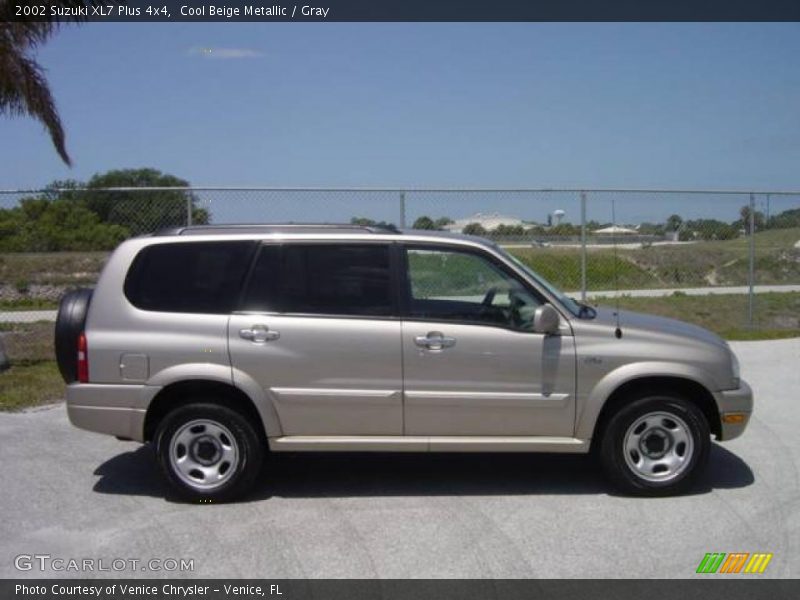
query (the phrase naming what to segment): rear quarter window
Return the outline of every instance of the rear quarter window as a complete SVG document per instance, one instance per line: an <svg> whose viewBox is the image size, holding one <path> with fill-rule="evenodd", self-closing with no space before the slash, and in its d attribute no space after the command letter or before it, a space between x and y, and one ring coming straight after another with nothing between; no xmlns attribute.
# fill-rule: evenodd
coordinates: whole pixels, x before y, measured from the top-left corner
<svg viewBox="0 0 800 600"><path fill-rule="evenodd" d="M136 307L147 311L222 314L230 313L234 308L251 258L256 247L254 242L190 242L186 243L168 243L149 246L141 250L134 260L126 277L124 288L125 297Z"/></svg>

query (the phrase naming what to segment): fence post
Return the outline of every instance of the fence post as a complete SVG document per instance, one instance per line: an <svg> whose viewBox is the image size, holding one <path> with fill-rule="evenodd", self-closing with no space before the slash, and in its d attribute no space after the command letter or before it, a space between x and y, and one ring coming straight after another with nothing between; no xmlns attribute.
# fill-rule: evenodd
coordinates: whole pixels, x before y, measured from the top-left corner
<svg viewBox="0 0 800 600"><path fill-rule="evenodd" d="M187 226L192 226L192 197L191 193L187 193L186 198L186 220Z"/></svg>
<svg viewBox="0 0 800 600"><path fill-rule="evenodd" d="M587 258L586 235L586 193L582 191L580 195L581 207L581 298L582 302L586 302L587 283L586 279L587 275Z"/></svg>
<svg viewBox="0 0 800 600"><path fill-rule="evenodd" d="M405 192L400 192L400 229L406 229L406 201Z"/></svg>
<svg viewBox="0 0 800 600"><path fill-rule="evenodd" d="M754 236L755 230L755 195L751 192L749 204L749 223L748 227L749 231L749 257L748 280L749 289L748 306L748 324L749 328L753 328L754 296L754 271L755 249L755 240Z"/></svg>

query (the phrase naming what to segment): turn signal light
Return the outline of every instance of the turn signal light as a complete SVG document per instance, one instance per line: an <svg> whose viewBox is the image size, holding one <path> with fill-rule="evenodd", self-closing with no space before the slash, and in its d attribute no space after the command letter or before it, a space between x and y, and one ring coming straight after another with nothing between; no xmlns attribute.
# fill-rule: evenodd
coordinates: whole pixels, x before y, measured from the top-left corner
<svg viewBox="0 0 800 600"><path fill-rule="evenodd" d="M741 424L745 422L747 418L746 413L726 413L722 415L722 422L726 424Z"/></svg>

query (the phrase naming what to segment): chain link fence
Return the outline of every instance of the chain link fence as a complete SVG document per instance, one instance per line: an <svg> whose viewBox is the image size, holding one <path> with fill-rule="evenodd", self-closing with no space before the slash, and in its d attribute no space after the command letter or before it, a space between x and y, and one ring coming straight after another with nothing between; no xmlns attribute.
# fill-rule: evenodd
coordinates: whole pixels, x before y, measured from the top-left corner
<svg viewBox="0 0 800 600"><path fill-rule="evenodd" d="M800 192L743 192L682 190L409 189L147 188L68 189L0 191L0 335L11 358L20 362L52 358L52 324L56 301L67 289L93 285L109 252L123 239L171 227L202 224L259 223L363 223L405 228L440 229L483 236L495 241L560 288L591 303L603 303L692 321L731 337L800 334Z"/></svg>

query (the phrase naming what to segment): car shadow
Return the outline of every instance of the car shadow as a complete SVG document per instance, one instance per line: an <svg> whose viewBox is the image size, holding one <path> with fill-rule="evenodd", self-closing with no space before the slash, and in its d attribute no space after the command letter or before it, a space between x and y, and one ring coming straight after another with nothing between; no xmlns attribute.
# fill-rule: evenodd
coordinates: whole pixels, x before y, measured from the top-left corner
<svg viewBox="0 0 800 600"><path fill-rule="evenodd" d="M619 494L607 483L595 459L586 455L546 454L451 454L429 453L416 454L276 453L268 456L261 481L244 501L255 501L275 497L433 496L460 495ZM100 465L93 473L99 477L93 488L97 493L152 496L174 501L179 500L161 476L152 446L144 445L132 451L119 454ZM712 444L708 469L688 494L704 494L716 489L742 488L751 485L755 479L753 472L741 458L717 444Z"/></svg>

